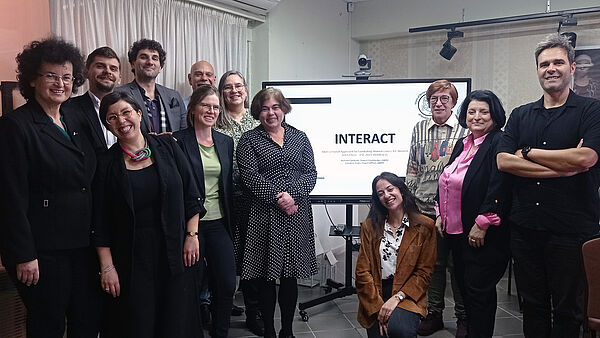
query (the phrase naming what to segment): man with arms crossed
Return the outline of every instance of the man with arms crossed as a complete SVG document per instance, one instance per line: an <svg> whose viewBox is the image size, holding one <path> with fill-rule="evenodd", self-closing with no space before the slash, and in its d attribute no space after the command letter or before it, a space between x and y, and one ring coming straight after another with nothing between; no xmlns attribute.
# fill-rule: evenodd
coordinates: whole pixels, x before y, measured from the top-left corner
<svg viewBox="0 0 600 338"><path fill-rule="evenodd" d="M584 274L581 252L581 244L599 230L598 219L598 187L589 169L596 165L600 148L600 101L579 96L569 89L575 69L574 50L567 38L553 33L539 43L535 51L538 78L544 94L539 100L516 108L510 116L498 150L497 161L500 170L514 175L513 198L510 215L511 225L511 248L515 264L515 275L520 293L523 298L523 330L526 337L558 337L562 338L579 337L583 314Z"/></svg>
<svg viewBox="0 0 600 338"><path fill-rule="evenodd" d="M456 116L451 110L457 104L458 93L454 85L446 80L439 80L432 83L426 91L426 97L432 114L431 118L417 123L413 130L408 162L406 181L408 187L417 198L417 204L422 213L434 220L436 219L435 202L438 186L438 180L451 155L455 142L469 133L467 129L461 127ZM427 294L428 300L427 304L428 314L426 318L422 320L417 332L422 336L430 335L444 327L442 315L445 304L444 298L446 283L446 267L451 271L451 282L455 303L455 312L457 319L457 328L456 337L460 338L465 337L467 333L466 312L459 288L454 277L453 267L449 266L450 250L442 235L442 231L438 228L437 245L437 258Z"/></svg>
<svg viewBox="0 0 600 338"><path fill-rule="evenodd" d="M141 127L143 131L158 133L172 132L187 128L187 111L180 95L177 91L160 85L156 83L156 78L164 66L166 59L166 53L159 42L147 39L142 39L133 43L128 53L128 59L135 77L133 81L114 90L129 93L135 99L142 109L143 115Z"/></svg>
<svg viewBox="0 0 600 338"><path fill-rule="evenodd" d="M101 99L106 95L112 92L116 85L120 84L121 79L120 72L120 61L116 53L109 47L99 47L88 55L86 62L86 74L89 85L89 91L80 96L70 98L65 104L72 108L81 111L89 121L92 131L92 139L95 148L106 150L116 142L116 137L104 127L104 124L100 121L98 113Z"/></svg>

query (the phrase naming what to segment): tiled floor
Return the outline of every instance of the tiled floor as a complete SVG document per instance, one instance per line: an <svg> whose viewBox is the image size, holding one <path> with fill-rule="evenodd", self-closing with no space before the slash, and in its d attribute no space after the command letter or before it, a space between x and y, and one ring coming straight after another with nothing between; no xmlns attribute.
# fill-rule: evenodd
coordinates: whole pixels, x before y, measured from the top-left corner
<svg viewBox="0 0 600 338"><path fill-rule="evenodd" d="M354 295L339 299L307 309L309 316L308 322L303 322L298 314L294 321L294 333L297 338L316 337L336 338L341 337L347 338L358 337L366 337L366 331L358 324L356 317L358 306L358 296ZM512 285L513 295L507 295L508 280L506 276L498 283L498 305L494 336L495 338L504 337L516 338L523 337L522 330L522 318L518 307L514 279ZM437 332L428 337L437 338L455 337L456 325L453 309L454 305L449 285L446 289L446 308L444 312L445 329ZM245 315L231 318L231 327L229 333L229 337L255 337L245 327ZM305 301L326 294L323 289L317 286L312 288L304 287L299 287L299 302ZM344 257L336 257L340 260L337 265L336 281L344 281L343 275ZM242 296L237 293L235 301L237 305L243 306ZM278 331L280 326L279 317L279 308L276 312L276 328ZM356 259L356 253L354 253L354 262Z"/></svg>

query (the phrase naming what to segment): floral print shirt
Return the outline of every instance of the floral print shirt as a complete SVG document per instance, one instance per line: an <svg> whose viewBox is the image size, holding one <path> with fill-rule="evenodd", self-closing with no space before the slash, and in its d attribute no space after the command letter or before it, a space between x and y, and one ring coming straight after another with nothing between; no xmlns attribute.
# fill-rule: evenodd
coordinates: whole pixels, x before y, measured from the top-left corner
<svg viewBox="0 0 600 338"><path fill-rule="evenodd" d="M389 279L393 278L396 270L396 267L398 252L403 236L405 228L409 226L408 217L405 215L402 221L402 225L396 230L396 236L394 236L393 231L386 219L383 235L380 245L380 255L381 259L382 279Z"/></svg>
<svg viewBox="0 0 600 338"><path fill-rule="evenodd" d="M232 128L225 129L219 128L214 128L215 130L225 134L233 138L234 143L233 162L233 186L234 194L241 193L240 179L239 174L236 151L238 143L242 135L247 131L251 130L260 125L260 122L252 117L252 116L247 109L246 112L239 123L232 119Z"/></svg>

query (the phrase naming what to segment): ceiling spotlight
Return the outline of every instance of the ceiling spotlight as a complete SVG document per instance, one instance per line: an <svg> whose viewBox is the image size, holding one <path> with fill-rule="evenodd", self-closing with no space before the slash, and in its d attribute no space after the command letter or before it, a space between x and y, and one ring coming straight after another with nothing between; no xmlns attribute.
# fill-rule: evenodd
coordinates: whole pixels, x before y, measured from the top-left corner
<svg viewBox="0 0 600 338"><path fill-rule="evenodd" d="M456 47L452 46L450 40L448 40L443 44L443 48L440 50L439 54L444 58L447 60L451 60L455 53L456 53L457 49Z"/></svg>
<svg viewBox="0 0 600 338"><path fill-rule="evenodd" d="M455 53L456 53L457 49L456 47L452 46L451 41L454 38L460 38L464 37L464 33L462 31L458 31L453 27L450 32L447 32L447 39L444 43L442 48L439 53L441 56L447 60L451 60Z"/></svg>
<svg viewBox="0 0 600 338"><path fill-rule="evenodd" d="M559 34L562 27L563 26L577 26L578 22L577 18L574 17L573 14L563 14L560 19L557 32L559 32Z"/></svg>

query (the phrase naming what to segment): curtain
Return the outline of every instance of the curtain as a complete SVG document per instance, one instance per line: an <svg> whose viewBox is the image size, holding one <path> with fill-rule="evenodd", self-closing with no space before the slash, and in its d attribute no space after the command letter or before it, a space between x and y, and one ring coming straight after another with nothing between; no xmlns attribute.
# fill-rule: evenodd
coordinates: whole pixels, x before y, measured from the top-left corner
<svg viewBox="0 0 600 338"><path fill-rule="evenodd" d="M161 43L168 56L163 68L156 82L179 91L184 98L192 93L187 78L191 65L199 60L207 60L214 66L218 81L220 75L229 70L238 70L246 75L247 71L247 58L248 20L240 17L208 8L181 0L50 0L50 9L52 33L78 46L85 57L96 48L106 46L113 48L120 57L122 84L129 82L134 79L127 57L127 52L132 43L142 38L152 39Z"/></svg>

